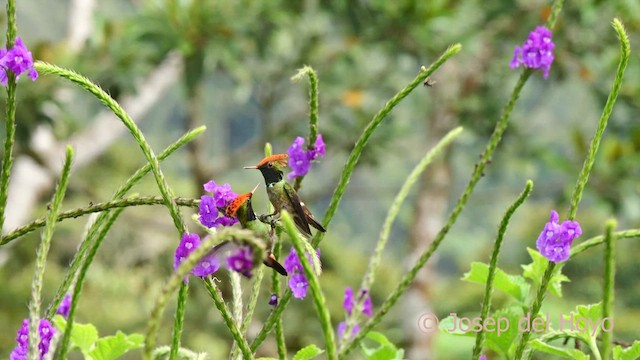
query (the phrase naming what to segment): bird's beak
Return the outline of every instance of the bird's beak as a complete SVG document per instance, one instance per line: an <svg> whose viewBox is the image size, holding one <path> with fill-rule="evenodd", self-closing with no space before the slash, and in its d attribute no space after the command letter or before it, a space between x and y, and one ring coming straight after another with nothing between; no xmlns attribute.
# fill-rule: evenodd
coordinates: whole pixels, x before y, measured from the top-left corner
<svg viewBox="0 0 640 360"><path fill-rule="evenodd" d="M258 183L251 192L252 195L255 191L256 191L260 184Z"/></svg>
<svg viewBox="0 0 640 360"><path fill-rule="evenodd" d="M244 167L244 169L258 169L258 167L256 166L248 166Z"/></svg>

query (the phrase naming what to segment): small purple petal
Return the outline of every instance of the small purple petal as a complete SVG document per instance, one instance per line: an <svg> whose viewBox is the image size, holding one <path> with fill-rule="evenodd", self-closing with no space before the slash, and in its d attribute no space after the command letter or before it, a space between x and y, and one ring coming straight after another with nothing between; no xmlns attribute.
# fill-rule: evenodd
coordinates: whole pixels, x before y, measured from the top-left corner
<svg viewBox="0 0 640 360"><path fill-rule="evenodd" d="M354 306L354 295L353 290L349 287L348 286L345 290L344 298L343 303L343 307L346 311L350 316Z"/></svg>
<svg viewBox="0 0 640 360"><path fill-rule="evenodd" d="M338 325L337 331L338 335L338 339L343 337L347 327L347 323L345 322L340 322ZM355 324L352 329L351 332L351 339L352 339L358 334L359 330L360 330L359 325Z"/></svg>
<svg viewBox="0 0 640 360"><path fill-rule="evenodd" d="M209 254L202 258L198 263L191 271L194 276L203 277L209 276L219 270L220 266L219 260L215 254Z"/></svg>
<svg viewBox="0 0 640 360"><path fill-rule="evenodd" d="M552 40L552 34L550 30L543 26L538 26L535 30L530 33L526 41L521 46L515 46L514 55L509 65L512 68L516 68L521 65L528 68L543 70L543 78L546 79L548 75L554 59L553 49L556 47Z"/></svg>
<svg viewBox="0 0 640 360"><path fill-rule="evenodd" d="M227 264L228 268L235 271L240 273L249 278L253 275L251 272L253 268L253 257L252 252L250 247L246 246L240 248L234 253L227 257Z"/></svg>
<svg viewBox="0 0 640 360"><path fill-rule="evenodd" d="M302 273L294 273L290 278L288 283L289 287L292 291L294 297L300 299L306 297L308 288L309 287L309 283L306 278Z"/></svg>
<svg viewBox="0 0 640 360"><path fill-rule="evenodd" d="M268 303L271 306L277 306L278 302L278 295L276 294L271 294L270 299Z"/></svg>
<svg viewBox="0 0 640 360"><path fill-rule="evenodd" d="M558 224L559 216L555 210L551 210L550 221L546 223L544 228L541 232L536 242L536 246L539 252L549 260L556 263L568 260L570 256L570 247L574 239L580 236L582 232L578 222L568 220L563 222L562 225Z"/></svg>
<svg viewBox="0 0 640 360"><path fill-rule="evenodd" d="M209 181L203 185L204 190L207 192L213 193L217 187L218 185L212 180Z"/></svg>
<svg viewBox="0 0 640 360"><path fill-rule="evenodd" d="M311 160L315 160L320 157L324 157L325 155L326 147L321 134L318 134L318 135L314 144L314 148L313 149L309 151L308 156Z"/></svg>
<svg viewBox="0 0 640 360"><path fill-rule="evenodd" d="M69 313L71 302L71 296L70 294L66 294L56 312L56 314L60 314L64 317L67 318Z"/></svg>
<svg viewBox="0 0 640 360"><path fill-rule="evenodd" d="M289 158L288 165L293 171L286 176L290 179L306 175L310 168L311 164L307 152L303 149L303 145L305 140L301 137L297 137L289 148L288 151Z"/></svg>
<svg viewBox="0 0 640 360"><path fill-rule="evenodd" d="M205 226L209 228L214 227L216 219L218 215L218 209L216 208L214 198L210 196L205 195L201 197L201 201L199 207L199 221Z"/></svg>
<svg viewBox="0 0 640 360"><path fill-rule="evenodd" d="M372 300L370 295L367 291L365 294L366 297L365 300L363 304L363 308L362 312L365 316L370 317L372 316L372 307L373 309Z"/></svg>

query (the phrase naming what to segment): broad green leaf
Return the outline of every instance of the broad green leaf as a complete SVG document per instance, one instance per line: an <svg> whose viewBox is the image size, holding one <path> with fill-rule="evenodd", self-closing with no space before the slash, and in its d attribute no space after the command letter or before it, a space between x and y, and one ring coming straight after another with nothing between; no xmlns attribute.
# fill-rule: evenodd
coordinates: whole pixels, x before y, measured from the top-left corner
<svg viewBox="0 0 640 360"><path fill-rule="evenodd" d="M486 319L484 327L486 336L486 345L496 352L506 355L509 353L510 348L514 343L521 331L519 331L519 322L523 317L523 313L521 308L517 306L513 306L508 308L497 310ZM496 325L493 325L487 321L490 317Z"/></svg>
<svg viewBox="0 0 640 360"><path fill-rule="evenodd" d="M381 333L376 331L370 331L366 336L367 338L372 340L383 346L389 346L395 348L394 344L389 341L384 334Z"/></svg>
<svg viewBox="0 0 640 360"><path fill-rule="evenodd" d="M529 342L529 346L534 350L542 352L549 354L560 356L564 358L579 360L589 360L590 358L588 355L576 349L568 349L552 346L537 339L532 340L534 341Z"/></svg>
<svg viewBox="0 0 640 360"><path fill-rule="evenodd" d="M294 355L293 360L307 360L312 359L319 355L323 353L324 351L316 346L315 344L311 344L301 349Z"/></svg>
<svg viewBox="0 0 640 360"><path fill-rule="evenodd" d="M522 265L523 271L523 276L532 280L537 287L540 283L548 264L548 260L537 251L527 247L527 249L533 261L531 264L526 265ZM562 274L559 267L551 278L548 289L551 293L558 297L562 297L562 282L570 282L569 278Z"/></svg>
<svg viewBox="0 0 640 360"><path fill-rule="evenodd" d="M374 341L380 345L379 347L375 348L368 348L365 344L361 344L361 348L367 360L404 360L404 349L397 349L394 344L389 341L383 333L373 331L367 334L367 338Z"/></svg>
<svg viewBox="0 0 640 360"><path fill-rule="evenodd" d="M619 345L615 346L613 350L613 360L635 360L640 358L640 341L635 341L632 346L627 348L623 348Z"/></svg>
<svg viewBox="0 0 640 360"><path fill-rule="evenodd" d="M439 327L438 325L439 330L448 334L462 336L475 337L475 333L472 331L465 331L461 330L459 320L460 322L460 318L451 316L449 316L439 321Z"/></svg>
<svg viewBox="0 0 640 360"><path fill-rule="evenodd" d="M517 300L521 302L524 302L530 287L529 285L523 277L515 275L509 275L497 267L495 274L494 281L494 288L502 291L512 296ZM489 266L486 264L478 262L473 262L471 265L471 269L469 272L465 273L462 279L471 282L483 284L486 284L489 272Z"/></svg>
<svg viewBox="0 0 640 360"><path fill-rule="evenodd" d="M140 334L135 334L127 335L119 331L115 335L102 338L97 341L94 350L88 354L95 360L111 360L116 359L130 350L140 348L142 348L144 344L144 336Z"/></svg>
<svg viewBox="0 0 640 360"><path fill-rule="evenodd" d="M80 324L74 322L70 340L73 348L78 348L85 354L91 350L98 339L98 332L93 324ZM62 331L66 328L66 319L60 315L56 315L53 320L54 323L59 330Z"/></svg>
<svg viewBox="0 0 640 360"><path fill-rule="evenodd" d="M602 315L602 306L601 302L596 304L588 305L578 305L575 310L568 315L564 315L562 321L558 324L559 330L564 330L573 332L584 335L586 339L591 338L596 338L603 328L608 329L614 325L608 320L603 322Z"/></svg>

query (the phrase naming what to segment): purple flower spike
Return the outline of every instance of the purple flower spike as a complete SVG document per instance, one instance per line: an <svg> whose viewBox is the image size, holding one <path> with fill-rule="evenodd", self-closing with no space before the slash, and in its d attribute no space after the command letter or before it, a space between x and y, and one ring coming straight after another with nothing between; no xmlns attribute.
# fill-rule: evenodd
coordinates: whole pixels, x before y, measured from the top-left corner
<svg viewBox="0 0 640 360"><path fill-rule="evenodd" d="M233 270L242 274L248 278L252 277L253 261L253 257L252 252L250 247L246 246L240 248L233 254L227 257L227 264L229 269Z"/></svg>
<svg viewBox="0 0 640 360"><path fill-rule="evenodd" d="M307 174L311 166L311 162L325 156L326 147L321 134L318 134L312 150L305 150L303 147L305 139L301 137L297 137L289 148L288 150L289 160L288 165L293 171L287 175L288 179L294 179L292 178L303 176Z"/></svg>
<svg viewBox="0 0 640 360"><path fill-rule="evenodd" d="M20 37L17 37L13 48L7 51L6 48L0 49L0 67L3 67L0 71L0 84L6 86L8 82L8 78L5 70L11 71L17 76L21 75L24 71L28 72L28 76L34 81L38 78L38 74L34 67L32 54L27 48Z"/></svg>
<svg viewBox="0 0 640 360"><path fill-rule="evenodd" d="M528 68L543 70L543 78L547 79L549 71L554 59L554 51L555 45L552 40L552 34L550 30L543 26L538 26L535 30L530 33L527 40L521 46L516 46L514 52L514 56L510 63L510 67L514 69L521 65Z"/></svg>
<svg viewBox="0 0 640 360"><path fill-rule="evenodd" d="M218 186L212 179L203 185L204 190L213 194L213 196L206 195L202 196L199 208L199 221L205 226L209 228L224 226L231 226L239 221L237 219L224 216L219 214L233 200L237 197L237 194L232 191L231 186L227 183Z"/></svg>
<svg viewBox="0 0 640 360"><path fill-rule="evenodd" d="M485 356L484 354L480 356L478 360L487 360L486 354Z"/></svg>
<svg viewBox="0 0 640 360"><path fill-rule="evenodd" d="M303 176L307 174L311 166L309 156L308 158L307 152L303 149L303 145L305 141L303 137L297 137L289 148L288 150L289 160L288 165L293 171L286 176L290 179L297 177Z"/></svg>
<svg viewBox="0 0 640 360"><path fill-rule="evenodd" d="M580 236L582 233L579 223L575 221L566 220L561 224L559 224L559 215L555 210L551 210L550 221L546 223L544 228L537 239L536 244L538 251L550 261L557 263L568 260L570 253L570 247L574 239Z"/></svg>
<svg viewBox="0 0 640 360"><path fill-rule="evenodd" d="M309 283L306 278L302 273L295 273L289 278L288 284L295 298L302 299L307 296L307 292L309 285Z"/></svg>
<svg viewBox="0 0 640 360"><path fill-rule="evenodd" d="M353 290L349 287L348 286L345 290L344 298L343 303L343 307L346 311L350 316L354 306L355 301Z"/></svg>
<svg viewBox="0 0 640 360"><path fill-rule="evenodd" d="M182 262L200 245L201 241L199 235L193 234L185 233L182 238L175 252L174 259L174 269L177 269ZM193 276L203 277L208 276L216 272L220 267L219 261L214 254L210 254L203 257L190 272ZM188 278L185 277L184 281L188 283Z"/></svg>
<svg viewBox="0 0 640 360"><path fill-rule="evenodd" d="M71 296L70 294L66 294L56 312L56 314L59 314L66 318L67 318L70 310L71 300Z"/></svg>
<svg viewBox="0 0 640 360"><path fill-rule="evenodd" d="M338 337L341 338L343 337L347 327L347 323L345 322L340 322L337 329ZM352 340L358 333L360 329L359 325L355 324L351 331L351 336Z"/></svg>
<svg viewBox="0 0 640 360"><path fill-rule="evenodd" d="M21 328L17 331L16 341L18 344L13 350L10 355L10 360L26 360L28 351L29 341L28 337L29 329L29 320L24 318ZM50 344L55 332L55 330L51 324L47 319L41 319L39 325L38 330L40 339L40 343L38 344L39 354L39 359L43 360L45 356L49 351Z"/></svg>

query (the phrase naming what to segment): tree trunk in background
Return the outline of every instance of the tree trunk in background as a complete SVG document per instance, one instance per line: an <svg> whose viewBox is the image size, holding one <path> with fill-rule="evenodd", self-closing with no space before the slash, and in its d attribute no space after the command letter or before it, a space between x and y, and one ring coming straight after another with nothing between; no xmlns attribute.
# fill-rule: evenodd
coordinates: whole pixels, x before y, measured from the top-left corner
<svg viewBox="0 0 640 360"><path fill-rule="evenodd" d="M443 226L449 203L452 179L450 166L447 159L449 152L447 148L427 169L419 181L414 213L414 221L410 230L410 245L407 266L407 270L415 264L419 257L432 242L436 235ZM431 303L432 289L438 277L435 268L436 256L434 255L421 270L409 287L403 299L403 327L407 336L407 353L408 359L428 360L437 358L433 350L433 341L437 330L426 332L423 325L418 323L423 315L434 312ZM453 117L445 107L438 107L433 114L433 118L426 119L428 132L426 139L427 148L431 148L450 130L455 126ZM427 88L434 98L433 104L444 104L438 98L443 97L442 88L435 84L433 88Z"/></svg>

